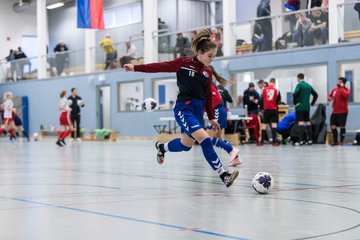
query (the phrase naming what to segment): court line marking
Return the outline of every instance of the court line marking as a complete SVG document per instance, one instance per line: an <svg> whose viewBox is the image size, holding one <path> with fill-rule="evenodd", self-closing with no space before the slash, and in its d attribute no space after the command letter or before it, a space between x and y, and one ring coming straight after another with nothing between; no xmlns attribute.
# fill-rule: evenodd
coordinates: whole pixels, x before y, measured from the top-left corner
<svg viewBox="0 0 360 240"><path fill-rule="evenodd" d="M0 196L1 198L6 199L38 205L45 206L62 209L95 215L119 219L134 222L142 223L147 224L164 227L181 230L187 229L191 228L157 222L145 220L136 218L128 217L119 215L115 215L101 212L87 210L78 208L68 207L60 205L55 205L47 203L30 200L25 199L8 197L4 196ZM248 240L248 239L240 237L233 236L220 233L203 230L194 228L189 231L190 232L200 233L203 234L208 235L215 236L227 239L242 240Z"/></svg>

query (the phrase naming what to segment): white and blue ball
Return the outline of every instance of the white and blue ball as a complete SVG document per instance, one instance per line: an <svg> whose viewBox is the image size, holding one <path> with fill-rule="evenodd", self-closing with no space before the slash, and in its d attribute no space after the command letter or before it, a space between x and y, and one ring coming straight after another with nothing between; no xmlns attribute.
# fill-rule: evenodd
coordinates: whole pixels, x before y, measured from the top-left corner
<svg viewBox="0 0 360 240"><path fill-rule="evenodd" d="M155 99L151 98L146 98L143 103L142 106L143 110L147 111L148 112L152 112L156 110L158 106L158 105Z"/></svg>
<svg viewBox="0 0 360 240"><path fill-rule="evenodd" d="M256 192L263 194L265 194L269 192L273 189L275 182L274 183L274 178L267 172L260 172L256 174L252 180L252 186Z"/></svg>

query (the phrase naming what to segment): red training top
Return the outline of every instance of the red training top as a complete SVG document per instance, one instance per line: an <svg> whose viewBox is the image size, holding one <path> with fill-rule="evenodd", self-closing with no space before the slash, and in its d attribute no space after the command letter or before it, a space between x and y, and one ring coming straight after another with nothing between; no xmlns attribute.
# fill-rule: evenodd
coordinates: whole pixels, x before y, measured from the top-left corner
<svg viewBox="0 0 360 240"><path fill-rule="evenodd" d="M333 104L332 105L333 109L333 113L336 114L347 113L348 111L348 99L350 95L350 90L346 87L339 87L341 88L335 87L328 96L328 101L333 100Z"/></svg>
<svg viewBox="0 0 360 240"><path fill-rule="evenodd" d="M274 87L275 86L271 84L267 87L263 88L262 94L263 108L265 110L278 110L278 108L277 104L281 101L281 97L279 91Z"/></svg>

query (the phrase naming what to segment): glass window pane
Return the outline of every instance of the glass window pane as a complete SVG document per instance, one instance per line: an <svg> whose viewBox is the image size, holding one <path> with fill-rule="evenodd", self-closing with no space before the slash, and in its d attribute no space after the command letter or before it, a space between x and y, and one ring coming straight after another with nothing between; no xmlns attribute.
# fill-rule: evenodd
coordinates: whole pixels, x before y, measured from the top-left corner
<svg viewBox="0 0 360 240"><path fill-rule="evenodd" d="M340 64L340 76L347 78L348 81L346 85L348 87L350 87L350 93L349 102L360 103L360 61L356 62L351 62ZM335 88L335 82L334 84L333 88L334 86Z"/></svg>
<svg viewBox="0 0 360 240"><path fill-rule="evenodd" d="M293 92L297 84L297 74L302 72L305 76L305 81L309 83L315 90L319 96L316 104L322 103L326 104L328 91L327 86L327 65L318 65L316 66L302 66L290 68L270 69L263 69L251 71L235 73L235 81L236 83L233 87L232 92L234 96L236 106L242 107L242 97L245 90L247 89L250 82L254 83L256 87L256 91L261 92L256 83L260 78L267 82L272 78L276 78L276 86L279 90L282 98L282 102L291 105L293 104L292 97Z"/></svg>
<svg viewBox="0 0 360 240"><path fill-rule="evenodd" d="M143 90L143 82L141 81L142 82L121 83L119 83L118 94L118 107L119 111L141 111L142 109L141 105L144 99Z"/></svg>
<svg viewBox="0 0 360 240"><path fill-rule="evenodd" d="M131 19L131 10L128 5L127 6L117 9L116 14L116 25L118 26L125 25L129 23Z"/></svg>
<svg viewBox="0 0 360 240"><path fill-rule="evenodd" d="M134 23L137 22L141 22L142 20L142 14L141 7L141 3L135 3L132 8L132 9L131 13L132 17L131 21Z"/></svg>
<svg viewBox="0 0 360 240"><path fill-rule="evenodd" d="M108 28L113 27L114 24L113 19L114 12L110 11L108 12L104 12L104 20L105 28Z"/></svg>
<svg viewBox="0 0 360 240"><path fill-rule="evenodd" d="M176 79L162 79L160 80L155 80L154 83L154 98L159 104L159 109L162 110L172 110L176 100L178 92L178 88L177 86Z"/></svg>

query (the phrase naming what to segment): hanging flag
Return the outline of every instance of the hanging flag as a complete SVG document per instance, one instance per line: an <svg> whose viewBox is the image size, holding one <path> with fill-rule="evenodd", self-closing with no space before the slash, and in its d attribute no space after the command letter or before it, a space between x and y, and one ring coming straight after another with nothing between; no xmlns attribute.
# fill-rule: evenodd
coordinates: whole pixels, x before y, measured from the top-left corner
<svg viewBox="0 0 360 240"><path fill-rule="evenodd" d="M85 28L100 29L104 29L103 10L103 0L77 0L77 15L78 13L77 22L78 28Z"/></svg>

